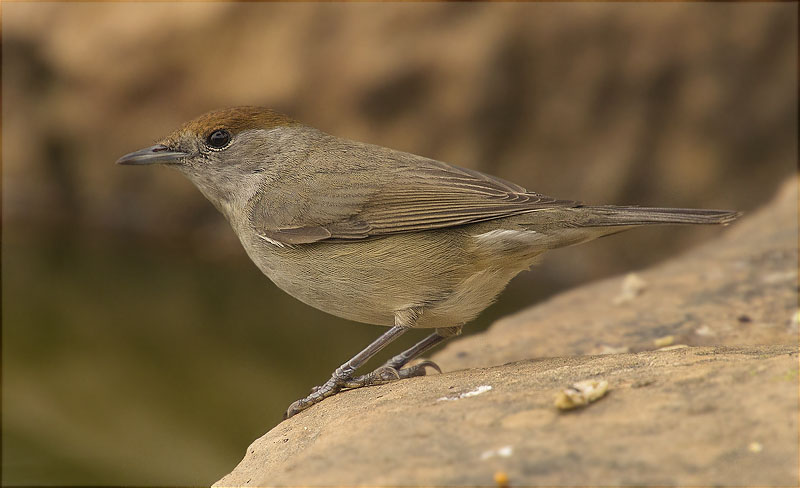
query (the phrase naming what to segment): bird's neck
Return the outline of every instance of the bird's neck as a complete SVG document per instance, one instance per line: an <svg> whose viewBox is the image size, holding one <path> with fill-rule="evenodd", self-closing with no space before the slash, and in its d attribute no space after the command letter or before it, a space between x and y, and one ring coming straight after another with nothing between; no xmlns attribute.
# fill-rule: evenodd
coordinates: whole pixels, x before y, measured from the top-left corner
<svg viewBox="0 0 800 488"><path fill-rule="evenodd" d="M243 214L241 210L256 191L260 184L260 178L256 175L243 175L232 172L230 175L215 175L211 177L205 174L196 174L190 175L190 179L205 197L222 213L232 226L237 227Z"/></svg>

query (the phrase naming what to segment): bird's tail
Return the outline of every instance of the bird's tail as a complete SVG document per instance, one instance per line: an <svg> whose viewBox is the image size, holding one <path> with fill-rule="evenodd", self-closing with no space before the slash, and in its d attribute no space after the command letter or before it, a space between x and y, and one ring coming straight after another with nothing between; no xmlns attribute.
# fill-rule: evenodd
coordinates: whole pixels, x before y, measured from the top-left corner
<svg viewBox="0 0 800 488"><path fill-rule="evenodd" d="M625 231L638 226L662 224L728 224L740 216L741 212L726 210L688 209L674 208L657 208L626 206L582 206L558 208L547 211L538 211L516 217L514 222L532 231L531 238L539 248L551 249L573 245Z"/></svg>
<svg viewBox="0 0 800 488"><path fill-rule="evenodd" d="M633 226L655 224L728 224L740 216L741 212L726 210L639 207L632 206L584 206L581 214L580 225L588 227L600 227Z"/></svg>

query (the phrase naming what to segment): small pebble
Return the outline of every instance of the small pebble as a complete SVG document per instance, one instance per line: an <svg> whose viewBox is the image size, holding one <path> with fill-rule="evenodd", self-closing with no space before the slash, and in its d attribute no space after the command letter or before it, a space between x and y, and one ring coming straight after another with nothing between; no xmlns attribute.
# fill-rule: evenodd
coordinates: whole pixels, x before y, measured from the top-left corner
<svg viewBox="0 0 800 488"><path fill-rule="evenodd" d="M569 410L585 406L603 397L608 392L608 382L604 380L585 380L576 383L558 393L554 403L557 408L561 410Z"/></svg>
<svg viewBox="0 0 800 488"><path fill-rule="evenodd" d="M716 332L707 325L702 325L702 326L696 329L695 332L697 335L704 336L712 336L716 335Z"/></svg>
<svg viewBox="0 0 800 488"><path fill-rule="evenodd" d="M672 335L667 335L669 336L665 336L655 339L653 342L654 345L659 348L669 346L673 344L675 339L676 338Z"/></svg>
<svg viewBox="0 0 800 488"><path fill-rule="evenodd" d="M629 273L623 280L621 287L620 294L618 295L612 300L615 305L621 305L630 302L644 291L647 287L647 283L638 275L634 273Z"/></svg>
<svg viewBox="0 0 800 488"><path fill-rule="evenodd" d="M509 480L508 476L505 472L501 471L494 472L494 480L496 484L497 488L509 488Z"/></svg>
<svg viewBox="0 0 800 488"><path fill-rule="evenodd" d="M800 310L797 310L793 315L790 321L790 331L794 333L797 333L798 329L800 329Z"/></svg>
<svg viewBox="0 0 800 488"><path fill-rule="evenodd" d="M791 270L790 271L778 272L774 272L769 274L762 277L762 281L767 284L774 284L789 281L797 281L797 271Z"/></svg>
<svg viewBox="0 0 800 488"><path fill-rule="evenodd" d="M748 446L748 450L753 453L759 453L763 451L763 446L761 443L757 442L751 442Z"/></svg>

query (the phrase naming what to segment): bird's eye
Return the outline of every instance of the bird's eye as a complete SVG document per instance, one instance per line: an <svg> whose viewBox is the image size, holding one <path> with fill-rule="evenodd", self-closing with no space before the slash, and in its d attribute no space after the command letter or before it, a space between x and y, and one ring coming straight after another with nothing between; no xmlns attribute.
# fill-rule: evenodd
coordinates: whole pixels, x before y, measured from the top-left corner
<svg viewBox="0 0 800 488"><path fill-rule="evenodd" d="M224 129L217 129L210 133L207 138L207 143L210 147L219 149L223 148L230 142L231 138L230 132Z"/></svg>

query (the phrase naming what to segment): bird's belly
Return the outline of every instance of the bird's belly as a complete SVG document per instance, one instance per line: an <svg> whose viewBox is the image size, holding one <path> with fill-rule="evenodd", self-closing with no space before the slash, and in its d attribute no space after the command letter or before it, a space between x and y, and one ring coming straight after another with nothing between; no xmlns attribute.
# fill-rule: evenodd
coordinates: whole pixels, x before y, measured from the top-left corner
<svg viewBox="0 0 800 488"><path fill-rule="evenodd" d="M315 308L349 320L380 325L393 325L396 312L418 307L423 312L415 326L425 328L446 327L460 325L472 319L490 304L508 282L520 270L484 269L462 242L453 242L464 237L458 234L438 232L402 234L376 239L348 242L325 242L288 247L280 247L257 238L242 242L251 258L276 285L294 297Z"/></svg>
<svg viewBox="0 0 800 488"><path fill-rule="evenodd" d="M446 327L464 324L472 320L485 309L492 304L508 283L521 269L485 269L476 272L460 282L450 294L445 298L425 309L416 326L422 328Z"/></svg>

